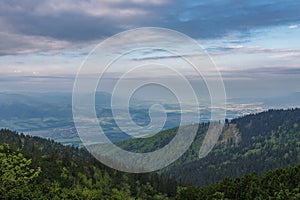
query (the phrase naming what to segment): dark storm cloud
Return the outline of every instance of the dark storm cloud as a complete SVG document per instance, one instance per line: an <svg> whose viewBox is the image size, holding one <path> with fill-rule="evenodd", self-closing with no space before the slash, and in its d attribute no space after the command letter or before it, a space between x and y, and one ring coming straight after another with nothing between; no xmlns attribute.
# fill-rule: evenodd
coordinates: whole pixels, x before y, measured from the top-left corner
<svg viewBox="0 0 300 200"><path fill-rule="evenodd" d="M189 55L170 55L168 56L153 56L145 57L133 58L132 60L136 61L149 60L153 60L168 59L181 58L185 56L191 56Z"/></svg>
<svg viewBox="0 0 300 200"><path fill-rule="evenodd" d="M117 26L112 26L112 22L108 20L96 17L84 15L80 13L64 13L57 16L43 16L38 18L34 16L29 14L24 18L15 18L13 22L17 24L23 24L17 29L21 32L30 35L35 35L46 36L51 37L57 39L73 41L81 41L88 40L99 39L110 36L114 33L121 30ZM26 23L30 21L32 23Z"/></svg>
<svg viewBox="0 0 300 200"><path fill-rule="evenodd" d="M13 26L14 31L17 33L28 35L44 36L53 38L55 39L71 41L81 41L99 39L110 36L115 33L122 30L117 25L112 22L112 20L86 14L85 13L71 12L58 13L54 15L38 15L24 10L16 12L8 12L6 16L6 22Z"/></svg>

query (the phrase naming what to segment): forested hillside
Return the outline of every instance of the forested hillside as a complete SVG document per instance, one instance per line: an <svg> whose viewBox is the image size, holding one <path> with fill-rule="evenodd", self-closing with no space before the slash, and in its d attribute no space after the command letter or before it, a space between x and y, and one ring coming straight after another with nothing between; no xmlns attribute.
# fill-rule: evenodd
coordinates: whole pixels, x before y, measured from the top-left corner
<svg viewBox="0 0 300 200"><path fill-rule="evenodd" d="M269 199L288 200L300 200L300 163L294 167L290 167L282 169L281 168L271 171L265 173L261 176L259 176L255 173L247 174L241 178L233 179L226 178L223 180L215 184L200 188L197 188L193 186L187 187L178 187L178 193L175 199L202 200L228 200L232 199L237 200Z"/></svg>
<svg viewBox="0 0 300 200"><path fill-rule="evenodd" d="M148 199L200 200L223 199L243 199L247 200L258 199L263 199L296 200L300 198L300 164L294 167L290 167L267 172L260 176L255 173L247 174L241 178L233 179L226 178L219 182L205 187L199 188L192 186L177 186L174 182L156 175L131 175L117 172L91 162L91 157L83 152L79 153L74 150L69 157L60 157L67 152L64 148L57 144L43 139L19 136L7 130L1 130L1 142L8 138L5 136L13 136L11 141L13 145L19 142L26 144L33 143L42 145L34 152L41 155L42 149L47 149L49 155L56 156L51 158L44 155L38 159L39 156L27 152L24 147L18 150L14 150L7 144L0 145L0 199L109 199L107 200ZM159 193L155 187L164 187L165 194ZM60 149L53 146L60 146ZM81 165L77 165L79 160Z"/></svg>
<svg viewBox="0 0 300 200"><path fill-rule="evenodd" d="M293 166L300 162L300 109L292 109L290 110L270 110L262 113L254 114L232 120L231 123L226 125L220 138L219 142L208 156L202 159L198 160L196 154L200 150L199 142L195 141L196 142L185 156L187 160L195 160L191 162L184 162L180 161L172 167L168 169L166 173L174 176L198 186L205 185L219 181L227 177L235 178L240 177L247 173L256 172L261 175L263 172L282 167Z"/></svg>
<svg viewBox="0 0 300 200"><path fill-rule="evenodd" d="M209 125L208 123L200 124L195 140L189 149L180 159L170 166L161 171L170 176L176 177L181 182L201 186L207 185L221 180L227 177L235 178L254 171L260 174L266 171L282 167L293 166L300 162L300 109L290 109L288 110L271 110L256 114L249 115L233 120L224 126L223 131L216 146L206 157L198 160L198 153L202 144L203 139ZM143 152L152 151L161 147L168 143L175 136L177 128L161 132L150 138L129 140L118 144L121 147L132 151Z"/></svg>
<svg viewBox="0 0 300 200"><path fill-rule="evenodd" d="M173 179L165 178L157 174L126 174L109 168L103 165L91 156L86 150L68 146L64 146L53 141L21 134L1 129L0 134L0 163L0 198L5 199L123 199L132 199L136 198L143 199L163 199L176 195L177 182Z"/></svg>
<svg viewBox="0 0 300 200"><path fill-rule="evenodd" d="M272 110L235 119L225 125L221 136L215 148L204 158L198 160L198 153L209 123L200 124L196 138L188 151L175 163L157 173L145 174L129 174L116 171L105 166L95 159L84 149L80 149L70 146L65 146L50 140L16 133L6 129L0 130L0 198L5 199L135 199L263 199L271 197L279 199L299 199L300 187L299 165L300 161L300 109L292 109L288 110ZM140 152L152 151L165 145L174 137L177 128L161 132L150 138L140 139L135 139L117 143L117 145L129 150ZM170 177L177 177L176 181ZM205 187L196 188L205 185L210 185Z"/></svg>

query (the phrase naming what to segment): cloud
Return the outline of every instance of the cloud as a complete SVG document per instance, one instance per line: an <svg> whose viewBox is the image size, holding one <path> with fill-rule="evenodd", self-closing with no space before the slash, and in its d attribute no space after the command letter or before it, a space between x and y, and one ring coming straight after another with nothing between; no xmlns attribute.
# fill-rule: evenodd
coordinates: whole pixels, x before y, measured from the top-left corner
<svg viewBox="0 0 300 200"><path fill-rule="evenodd" d="M0 51L0 55L9 55L29 53L67 48L73 45L81 44L86 45L95 40L100 40L126 29L138 25L146 16L150 12L145 7L158 6L163 4L164 0L156 0L151 3L137 0L125 2L116 0L115 1L79 0L72 1L68 0L64 1L52 0L47 1L27 0L21 2L7 1L5 0L0 2L0 38L1 42Z"/></svg>
<svg viewBox="0 0 300 200"><path fill-rule="evenodd" d="M33 36L21 34L9 33L4 32L0 32L0 56L9 55L25 54L34 53L39 53L42 51L46 52L47 51L57 51L73 45L69 42L41 36Z"/></svg>
<svg viewBox="0 0 300 200"><path fill-rule="evenodd" d="M46 1L32 0L17 1L13 0L4 0L0 2L0 23L1 43L1 55L14 54L41 51L59 48L69 48L71 44L85 44L89 42L106 38L121 31L136 27L149 26L157 26L174 29L182 32L194 38L212 38L223 37L233 32L240 32L242 37L247 36L251 30L268 27L286 24L294 24L300 22L300 2L292 0L283 1L275 0L250 1L208 0L202 1L190 0L186 1L156 0L151 1L141 0L69 0L62 1L58 0L50 0ZM290 28L295 28L296 25L290 25Z"/></svg>
<svg viewBox="0 0 300 200"><path fill-rule="evenodd" d="M271 57L276 58L291 57L295 57L299 55L300 53L300 49L296 49L278 48L266 48L258 46L250 46L236 45L234 46L216 46L207 48L207 51L211 53L213 55L217 55L232 54L236 53L255 54L261 54L265 53L272 54L276 54L271 56Z"/></svg>
<svg viewBox="0 0 300 200"><path fill-rule="evenodd" d="M297 25L291 25L287 28L292 29L296 29L300 27Z"/></svg>
<svg viewBox="0 0 300 200"><path fill-rule="evenodd" d="M134 58L131 60L138 61L154 60L170 59L172 60L173 59L181 59L189 57L196 56L191 54L187 54L185 55L156 55L152 56L140 57Z"/></svg>
<svg viewBox="0 0 300 200"><path fill-rule="evenodd" d="M238 70L231 70L223 71L221 72L222 76L225 80L237 80L235 79L243 80L243 79L247 80L264 79L268 79L276 77L281 78L287 79L290 77L295 77L295 78L299 77L300 73L300 67L295 68L289 67L260 67L262 68L257 68Z"/></svg>
<svg viewBox="0 0 300 200"><path fill-rule="evenodd" d="M163 25L183 32L195 38L205 38L221 37L233 31L244 32L248 32L254 29L293 23L300 20L300 16L296 13L300 13L300 2L292 1L271 1L267 0L257 1L228 1L215 0L211 1L201 1L201 3L197 3L196 1L187 1L191 4L186 4L185 6L177 7L175 6L173 13L165 16L168 20ZM185 19L180 22L180 18L184 18ZM183 1L181 5L184 5Z"/></svg>
<svg viewBox="0 0 300 200"><path fill-rule="evenodd" d="M97 0L85 1L80 0L70 1L71 0L63 1L54 0L46 1L27 0L20 4L14 4L9 1L2 1L0 4L0 11L4 20L8 24L13 25L9 30L27 35L43 36L62 40L73 41L73 42L94 40L104 38L123 30L131 26L139 26L139 22L143 20L146 16L149 17L150 11L144 7L147 6L151 9L151 5L159 5L160 1L156 0L153 4L142 1L101 1Z"/></svg>
<svg viewBox="0 0 300 200"><path fill-rule="evenodd" d="M298 58L300 58L300 50L296 51L287 52L271 56L271 58L286 59L295 58L293 59Z"/></svg>

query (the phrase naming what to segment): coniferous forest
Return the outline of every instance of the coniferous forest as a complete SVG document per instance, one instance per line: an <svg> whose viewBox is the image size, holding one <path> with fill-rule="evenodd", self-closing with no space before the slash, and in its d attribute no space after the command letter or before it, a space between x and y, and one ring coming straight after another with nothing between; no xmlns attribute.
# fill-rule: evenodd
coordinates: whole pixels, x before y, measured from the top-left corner
<svg viewBox="0 0 300 200"><path fill-rule="evenodd" d="M233 120L225 125L222 134L218 143L210 154L201 160L197 160L197 155L207 123L200 124L198 133L192 146L180 159L170 166L156 173L140 174L132 174L116 171L105 166L95 159L83 148L62 145L54 141L30 136L4 129L0 130L0 199L7 199L300 199L300 109L291 109L287 110L271 110L261 113L249 115ZM138 147L145 147L140 151L149 151L161 147L174 136L175 128L157 134L153 137L145 140L130 140L117 144L125 148L134 150Z"/></svg>

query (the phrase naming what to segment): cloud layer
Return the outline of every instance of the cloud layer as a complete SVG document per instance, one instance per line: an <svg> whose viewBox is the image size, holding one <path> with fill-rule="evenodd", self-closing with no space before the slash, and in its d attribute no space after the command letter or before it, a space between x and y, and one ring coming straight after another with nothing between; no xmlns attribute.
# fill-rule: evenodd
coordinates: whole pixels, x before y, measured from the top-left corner
<svg viewBox="0 0 300 200"><path fill-rule="evenodd" d="M84 43L96 40L100 40L124 30L137 27L148 26L158 26L173 29L184 33L197 39L204 38L213 38L222 37L233 32L238 32L242 35L247 35L250 31L255 29L281 25L285 24L292 29L295 29L300 20L300 2L292 0L282 1L276 0L272 1L268 0L256 1L248 0L244 1L234 0L177 1L163 0L155 0L151 1L139 0L67 0L63 1L57 0L42 1L36 0L26 0L22 1L10 0L4 0L0 2L0 28L1 42L0 55L25 53L39 51L46 51L61 48L80 43Z"/></svg>

